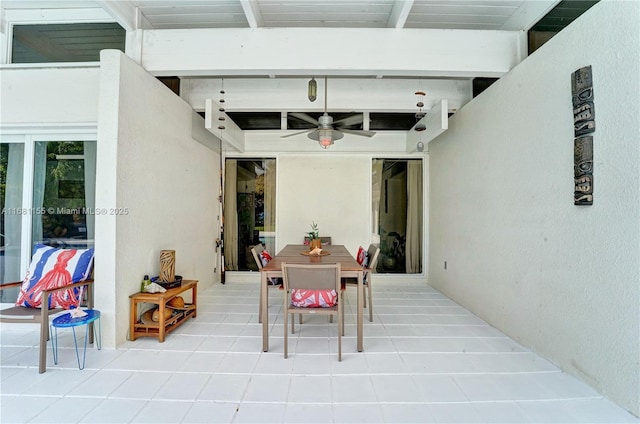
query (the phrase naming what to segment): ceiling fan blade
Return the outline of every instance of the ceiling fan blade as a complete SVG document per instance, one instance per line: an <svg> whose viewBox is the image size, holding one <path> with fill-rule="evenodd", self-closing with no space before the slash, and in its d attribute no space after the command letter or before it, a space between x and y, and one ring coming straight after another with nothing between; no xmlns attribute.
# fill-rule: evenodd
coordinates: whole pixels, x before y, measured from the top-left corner
<svg viewBox="0 0 640 424"><path fill-rule="evenodd" d="M344 118L334 121L334 125L337 126L349 126L357 124L361 124L363 121L363 114L359 113L351 116L348 116Z"/></svg>
<svg viewBox="0 0 640 424"><path fill-rule="evenodd" d="M281 136L281 138L286 138L294 136L301 134L307 133L316 130L314 129L308 129L306 130L305 130L289 134Z"/></svg>
<svg viewBox="0 0 640 424"><path fill-rule="evenodd" d="M305 113L291 112L289 112L288 115L292 116L298 119L311 124L315 126L319 126L318 120L317 120L310 116Z"/></svg>
<svg viewBox="0 0 640 424"><path fill-rule="evenodd" d="M341 128L335 128L339 131L344 133L349 134L360 136L371 137L373 136L377 133L372 131L358 130L353 130Z"/></svg>

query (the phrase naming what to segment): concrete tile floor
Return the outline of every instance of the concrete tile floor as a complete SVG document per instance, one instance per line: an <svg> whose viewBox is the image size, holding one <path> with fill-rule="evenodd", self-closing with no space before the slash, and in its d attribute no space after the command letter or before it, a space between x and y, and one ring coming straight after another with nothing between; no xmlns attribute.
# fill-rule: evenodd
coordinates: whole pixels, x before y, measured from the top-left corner
<svg viewBox="0 0 640 424"><path fill-rule="evenodd" d="M337 362L337 326L325 317L308 317L289 340L289 359L284 359L280 291L270 289L270 352L261 352L261 327L257 322L258 284L249 283L217 284L199 293L199 315L174 332L161 344L151 338L141 338L113 349L88 349L85 369L78 371L71 332L60 332L60 361L54 366L50 351L46 374L37 374L37 327L3 325L0 329L0 422L5 423L446 423L639 423L636 418L589 387L523 347L433 289L417 283L381 282L374 286L374 323L365 319L365 352L357 353L355 347L355 290L349 289L346 298L346 335L343 341L343 362Z"/></svg>

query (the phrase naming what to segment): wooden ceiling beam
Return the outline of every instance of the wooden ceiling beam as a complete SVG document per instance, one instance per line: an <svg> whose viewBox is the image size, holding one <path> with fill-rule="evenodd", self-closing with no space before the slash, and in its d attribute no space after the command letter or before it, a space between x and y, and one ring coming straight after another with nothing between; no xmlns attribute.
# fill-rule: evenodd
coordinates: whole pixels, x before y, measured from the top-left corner
<svg viewBox="0 0 640 424"><path fill-rule="evenodd" d="M387 25L388 28L404 28L409 14L413 6L414 0L396 0L394 3L393 8L388 20Z"/></svg>
<svg viewBox="0 0 640 424"><path fill-rule="evenodd" d="M256 28L264 26L263 21L262 14L259 7L258 2L254 0L240 0L241 5L244 12L247 20L249 24L250 28Z"/></svg>
<svg viewBox="0 0 640 424"><path fill-rule="evenodd" d="M400 31L390 28L228 28L224 29L146 30L143 36L142 65L155 76L177 75L182 77L241 76L298 76L321 75L337 76L430 77L464 78L483 77L500 77L508 72L521 61L521 31L404 29Z"/></svg>
<svg viewBox="0 0 640 424"><path fill-rule="evenodd" d="M96 0L97 4L101 6L107 13L113 17L116 21L121 26L127 31L134 31L142 28L141 21L137 8L132 2L125 1L105 0ZM150 29L150 26L146 27Z"/></svg>
<svg viewBox="0 0 640 424"><path fill-rule="evenodd" d="M327 104L329 111L347 113L356 111L365 112L413 113L417 112L415 91L419 88L426 92L423 110L428 112L442 99L448 99L450 108L458 109L472 99L472 80L455 80L437 79L433 80L403 79L372 79L328 78ZM228 112L322 112L324 104L324 81L318 79L318 101L310 102L307 97L308 78L279 78L275 79L259 78L224 78L225 108ZM206 100L219 91L221 86L221 79L214 78L200 79L182 79L181 95L196 110L204 110Z"/></svg>

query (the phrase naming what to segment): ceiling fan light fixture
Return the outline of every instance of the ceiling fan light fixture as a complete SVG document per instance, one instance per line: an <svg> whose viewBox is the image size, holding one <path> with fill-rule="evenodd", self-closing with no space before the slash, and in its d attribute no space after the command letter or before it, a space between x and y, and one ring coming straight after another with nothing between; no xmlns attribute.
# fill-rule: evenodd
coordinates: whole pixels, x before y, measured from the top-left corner
<svg viewBox="0 0 640 424"><path fill-rule="evenodd" d="M319 142L320 146L324 149L326 149L333 144L333 142L330 138L328 139L323 139Z"/></svg>
<svg viewBox="0 0 640 424"><path fill-rule="evenodd" d="M317 83L314 77L312 77L308 84L308 97L311 102L314 102L317 98Z"/></svg>
<svg viewBox="0 0 640 424"><path fill-rule="evenodd" d="M333 139L333 131L330 129L321 129L319 130L318 131L318 141L321 147L325 149L326 149L333 144L334 144Z"/></svg>
<svg viewBox="0 0 640 424"><path fill-rule="evenodd" d="M327 78L325 75L324 80L324 113L316 119L305 113L293 112L288 112L287 117L291 116L306 123L316 126L315 128L280 136L282 138L291 137L303 133L307 133L307 137L312 140L316 141L325 149L344 137L343 133L347 133L359 136L372 137L376 132L361 130L352 130L347 127L363 123L363 118L362 114L355 114L361 116L352 116L341 119L334 124L333 117L328 114L327 109ZM312 92L316 90L317 86L313 77L309 83L309 89L310 101Z"/></svg>

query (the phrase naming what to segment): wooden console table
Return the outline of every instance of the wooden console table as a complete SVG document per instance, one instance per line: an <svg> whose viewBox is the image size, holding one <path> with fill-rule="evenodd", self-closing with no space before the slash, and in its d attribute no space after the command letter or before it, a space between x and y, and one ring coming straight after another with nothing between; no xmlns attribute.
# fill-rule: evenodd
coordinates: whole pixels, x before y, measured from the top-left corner
<svg viewBox="0 0 640 424"><path fill-rule="evenodd" d="M141 336L158 337L159 342L164 342L166 335L178 327L189 318L195 318L197 311L197 286L198 280L183 280L181 285L177 287L169 289L163 293L156 293L138 292L130 296L130 340L132 341ZM168 301L191 289L192 303L186 304L184 309L175 309L166 305ZM157 322L153 322L151 318L154 309L145 312L139 320L138 317L138 303L150 303L158 305L159 314L159 318Z"/></svg>

